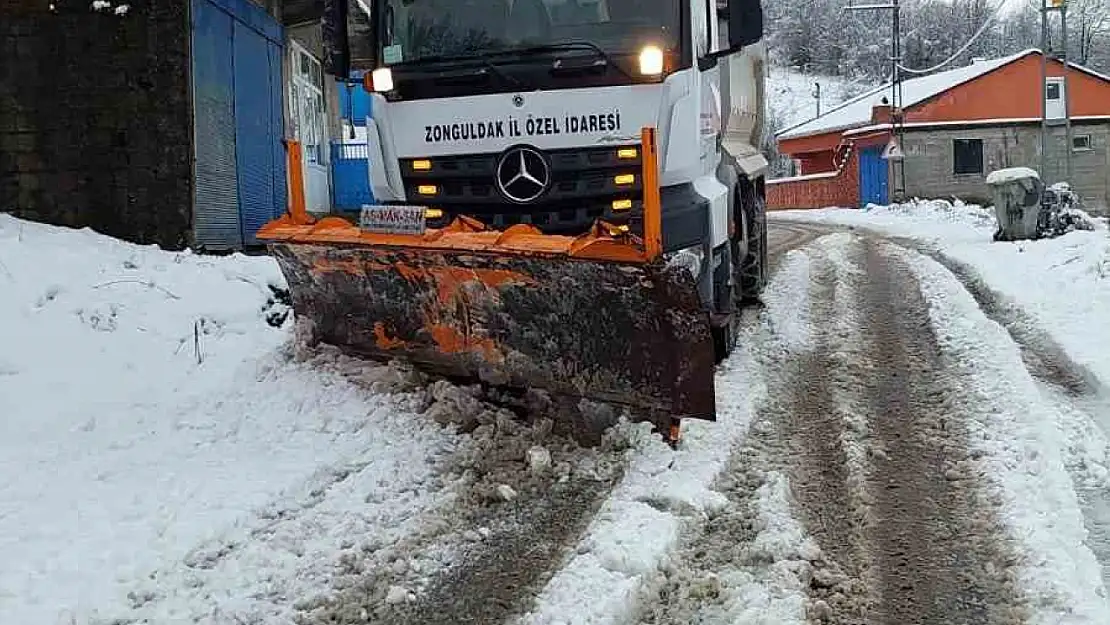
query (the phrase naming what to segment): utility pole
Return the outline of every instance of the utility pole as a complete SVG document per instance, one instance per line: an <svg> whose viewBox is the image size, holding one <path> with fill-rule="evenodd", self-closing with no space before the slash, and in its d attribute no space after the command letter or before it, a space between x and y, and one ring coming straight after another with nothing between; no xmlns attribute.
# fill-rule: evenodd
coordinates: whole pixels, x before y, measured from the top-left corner
<svg viewBox="0 0 1110 625"><path fill-rule="evenodd" d="M1063 123L1065 130L1065 140L1064 153L1066 181L1071 185L1073 176L1072 163L1073 135L1071 120L1070 98L1067 17L1067 0L1042 0L1040 9L1041 17L1041 83L1039 88L1041 96L1041 151L1040 166L1042 178L1059 181L1059 166L1054 166L1054 176L1049 177L1047 172L1049 148L1049 127L1061 124L1056 119L1050 120L1048 116L1048 74L1047 70L1049 49L1051 41L1050 30L1050 13L1055 11L1059 14L1061 26L1061 40L1060 50L1054 57L1062 63L1063 72L1060 96L1063 101Z"/></svg>
<svg viewBox="0 0 1110 625"><path fill-rule="evenodd" d="M849 4L845 9L852 11L891 10L892 14L890 62L891 60L891 117L892 137L896 137L900 148L904 143L903 93L900 67L901 63L900 26L900 5L899 0L893 0L888 4L869 4L855 5L849 0ZM893 194L895 200L900 202L905 192L906 185L904 161L900 159L892 160L897 169L894 178L896 182ZM1063 0L1043 0L1047 2Z"/></svg>

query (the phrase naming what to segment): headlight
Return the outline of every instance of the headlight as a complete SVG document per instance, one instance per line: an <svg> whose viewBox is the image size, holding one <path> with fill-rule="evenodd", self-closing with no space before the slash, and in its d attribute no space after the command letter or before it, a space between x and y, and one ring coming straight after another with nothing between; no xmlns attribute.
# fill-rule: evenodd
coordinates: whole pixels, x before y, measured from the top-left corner
<svg viewBox="0 0 1110 625"><path fill-rule="evenodd" d="M372 75L372 84L374 91L381 93L387 92L393 90L394 86L391 69L388 67L384 67L373 70Z"/></svg>
<svg viewBox="0 0 1110 625"><path fill-rule="evenodd" d="M659 47L652 45L643 47L639 56L639 70L642 75L658 75L662 74L664 66L664 53Z"/></svg>

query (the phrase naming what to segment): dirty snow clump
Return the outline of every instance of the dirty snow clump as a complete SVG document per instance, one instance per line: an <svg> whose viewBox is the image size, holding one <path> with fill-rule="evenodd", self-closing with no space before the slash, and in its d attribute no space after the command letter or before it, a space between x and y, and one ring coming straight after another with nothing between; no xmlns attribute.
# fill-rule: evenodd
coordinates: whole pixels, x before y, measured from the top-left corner
<svg viewBox="0 0 1110 625"><path fill-rule="evenodd" d="M1044 191L1045 197L1045 211L1041 216L1038 225L1038 236L1045 238L1057 237L1078 230L1092 231L1098 229L1098 221L1081 208L1081 201L1079 197L1066 182L1060 182L1050 186Z"/></svg>

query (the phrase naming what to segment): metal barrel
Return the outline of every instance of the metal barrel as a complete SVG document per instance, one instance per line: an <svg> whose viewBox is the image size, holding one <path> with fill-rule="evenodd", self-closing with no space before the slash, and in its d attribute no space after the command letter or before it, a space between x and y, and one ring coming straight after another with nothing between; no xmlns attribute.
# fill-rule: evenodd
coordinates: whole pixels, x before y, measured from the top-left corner
<svg viewBox="0 0 1110 625"><path fill-rule="evenodd" d="M471 379L508 387L542 389L554 394L628 406L635 420L652 421L665 428L670 418L715 419L713 346L708 321L690 274L660 262L628 263L524 253L504 253L398 246L363 246L340 243L276 241L269 245L290 286L295 315L309 320L313 339L374 360L401 359L434 374Z"/></svg>

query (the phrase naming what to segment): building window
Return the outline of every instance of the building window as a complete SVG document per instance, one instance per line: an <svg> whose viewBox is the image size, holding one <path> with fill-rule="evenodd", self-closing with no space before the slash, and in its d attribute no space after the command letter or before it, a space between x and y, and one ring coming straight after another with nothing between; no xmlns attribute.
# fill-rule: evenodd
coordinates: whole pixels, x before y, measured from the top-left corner
<svg viewBox="0 0 1110 625"><path fill-rule="evenodd" d="M983 173L983 147L981 139L953 139L954 171L955 175L970 175Z"/></svg>
<svg viewBox="0 0 1110 625"><path fill-rule="evenodd" d="M293 77L291 85L291 109L294 131L294 138L301 142L306 163L324 164L325 122L324 116L323 75L321 64L303 48L298 45L291 45Z"/></svg>
<svg viewBox="0 0 1110 625"><path fill-rule="evenodd" d="M1061 96L1060 94L1061 90L1061 84L1057 82L1048 82L1046 85L1046 99L1051 100L1059 100Z"/></svg>
<svg viewBox="0 0 1110 625"><path fill-rule="evenodd" d="M1086 134L1084 135L1075 135L1072 137L1073 149L1075 151L1089 151L1092 149L1091 140L1091 135Z"/></svg>

